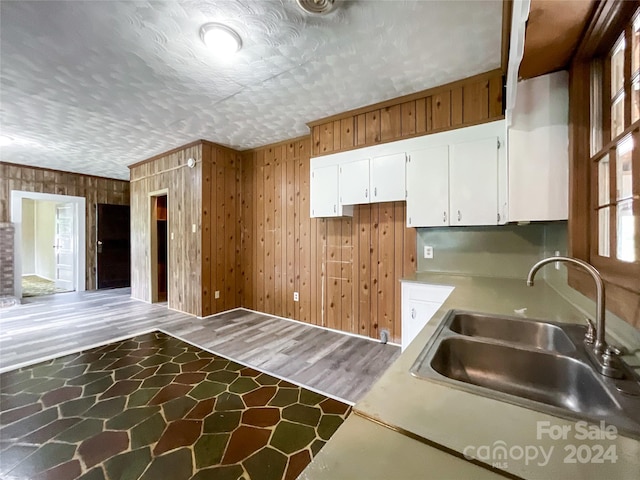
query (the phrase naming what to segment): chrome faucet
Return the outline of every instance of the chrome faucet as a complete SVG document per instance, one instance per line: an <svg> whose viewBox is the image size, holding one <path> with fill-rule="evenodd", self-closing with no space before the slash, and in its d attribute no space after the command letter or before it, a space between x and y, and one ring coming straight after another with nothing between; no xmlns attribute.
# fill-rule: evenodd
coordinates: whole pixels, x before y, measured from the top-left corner
<svg viewBox="0 0 640 480"><path fill-rule="evenodd" d="M598 270L588 263L578 259L570 257L558 256L553 256L541 260L534 265L530 270L527 279L527 286L534 286L534 276L541 267L549 263L560 262L572 263L581 267L591 275L596 285L596 333L594 342L592 323L588 320L589 328L585 337L585 342L588 351L591 357L597 365L600 372L604 375L611 377L620 377L622 373L616 353L616 349L608 346L605 339L605 297L604 284Z"/></svg>

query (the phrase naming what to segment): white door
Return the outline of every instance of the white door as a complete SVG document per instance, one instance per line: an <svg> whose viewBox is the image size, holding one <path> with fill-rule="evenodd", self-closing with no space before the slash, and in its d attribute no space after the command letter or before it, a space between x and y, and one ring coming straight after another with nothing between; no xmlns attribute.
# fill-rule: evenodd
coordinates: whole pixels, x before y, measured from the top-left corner
<svg viewBox="0 0 640 480"><path fill-rule="evenodd" d="M350 161L340 165L339 181L340 197L340 204L345 205L366 204L370 202L369 179L369 166L370 162L368 158L358 160Z"/></svg>
<svg viewBox="0 0 640 480"><path fill-rule="evenodd" d="M407 174L407 225L410 227L449 226L449 162L448 145L431 148L408 153Z"/></svg>
<svg viewBox="0 0 640 480"><path fill-rule="evenodd" d="M499 223L498 216L498 137L491 137L483 139L451 145L449 166L450 178L449 184L450 202L450 225L495 225Z"/></svg>
<svg viewBox="0 0 640 480"><path fill-rule="evenodd" d="M340 212L338 202L339 193L338 188L338 165L330 165L332 166L319 167L312 170L310 184L311 204L311 217L332 217L339 216Z"/></svg>
<svg viewBox="0 0 640 480"><path fill-rule="evenodd" d="M55 281L56 287L69 291L75 290L74 281L75 260L74 203L56 204L55 233Z"/></svg>
<svg viewBox="0 0 640 480"><path fill-rule="evenodd" d="M374 157L371 162L371 188L374 194L371 198L371 202L405 201L406 195L406 179L405 181L406 156L404 152L396 154Z"/></svg>

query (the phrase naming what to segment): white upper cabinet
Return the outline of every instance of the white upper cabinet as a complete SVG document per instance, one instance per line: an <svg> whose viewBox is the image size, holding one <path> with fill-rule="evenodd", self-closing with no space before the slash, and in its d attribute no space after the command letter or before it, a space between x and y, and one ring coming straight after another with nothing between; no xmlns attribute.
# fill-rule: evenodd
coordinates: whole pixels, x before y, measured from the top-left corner
<svg viewBox="0 0 640 480"><path fill-rule="evenodd" d="M568 216L568 148L569 144L568 125L568 72L562 71L516 83L516 102L509 118L509 221L527 221L566 220Z"/></svg>
<svg viewBox="0 0 640 480"><path fill-rule="evenodd" d="M419 226L447 226L449 218L449 160L448 145L410 152L407 165L406 177L407 189L407 223L408 227Z"/></svg>
<svg viewBox="0 0 640 480"><path fill-rule="evenodd" d="M407 184L407 227L494 225L506 223L507 170L506 165L506 149L502 146L506 134L504 121L500 121L432 135L429 140L433 146L429 148L408 151L408 160L406 172Z"/></svg>
<svg viewBox="0 0 640 480"><path fill-rule="evenodd" d="M337 164L312 168L311 172L310 187L310 203L311 209L310 213L311 217L336 217L346 215L352 215L352 209L345 209L339 202L339 168Z"/></svg>
<svg viewBox="0 0 640 480"><path fill-rule="evenodd" d="M506 148L498 148L505 143L506 130L505 121L494 122L317 157L311 158L311 217L329 217L353 215L353 205L407 200L407 224L414 227L458 225L493 225L506 222L507 174Z"/></svg>
<svg viewBox="0 0 640 480"><path fill-rule="evenodd" d="M406 196L405 169L406 159L406 154L404 152L387 155L374 157L371 161L371 187L373 194L371 202L405 201Z"/></svg>
<svg viewBox="0 0 640 480"><path fill-rule="evenodd" d="M496 136L467 142L450 145L449 183L450 225L495 225L501 222L498 205L498 150L499 140Z"/></svg>
<svg viewBox="0 0 640 480"><path fill-rule="evenodd" d="M365 158L346 162L340 164L339 180L340 194L340 203L343 205L365 204L370 202L370 162L369 158Z"/></svg>

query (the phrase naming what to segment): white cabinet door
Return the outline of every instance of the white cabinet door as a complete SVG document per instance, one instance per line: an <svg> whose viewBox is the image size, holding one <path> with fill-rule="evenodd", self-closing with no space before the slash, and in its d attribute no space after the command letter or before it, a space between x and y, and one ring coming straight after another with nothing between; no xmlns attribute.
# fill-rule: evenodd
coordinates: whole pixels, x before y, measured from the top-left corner
<svg viewBox="0 0 640 480"><path fill-rule="evenodd" d="M406 169L407 197L407 226L412 227L445 226L449 225L449 170L448 145L408 152L408 161Z"/></svg>
<svg viewBox="0 0 640 480"><path fill-rule="evenodd" d="M484 139L451 145L449 166L450 178L449 186L450 200L450 225L495 225L499 223L498 214L498 137L490 137Z"/></svg>
<svg viewBox="0 0 640 480"><path fill-rule="evenodd" d="M311 217L332 217L340 215L338 200L339 195L338 182L338 165L332 165L313 169L311 175L310 187L311 207Z"/></svg>
<svg viewBox="0 0 640 480"><path fill-rule="evenodd" d="M371 187L373 194L371 198L371 202L378 202L401 201L405 200L406 196L405 170L406 164L406 154L404 152L389 155L374 157L371 161Z"/></svg>
<svg viewBox="0 0 640 480"><path fill-rule="evenodd" d="M370 162L369 158L365 158L357 160L345 162L340 164L339 180L340 192L340 203L343 205L368 204L370 200L369 166Z"/></svg>
<svg viewBox="0 0 640 480"><path fill-rule="evenodd" d="M415 301L408 301L408 306L407 317L402 326L402 350L406 349L406 348L420 332L423 328L440 308L443 303Z"/></svg>

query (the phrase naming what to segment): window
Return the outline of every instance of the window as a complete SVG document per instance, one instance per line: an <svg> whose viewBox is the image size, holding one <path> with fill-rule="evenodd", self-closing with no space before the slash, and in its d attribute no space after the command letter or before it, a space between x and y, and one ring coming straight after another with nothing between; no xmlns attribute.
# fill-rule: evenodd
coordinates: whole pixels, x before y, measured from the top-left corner
<svg viewBox="0 0 640 480"><path fill-rule="evenodd" d="M607 308L636 327L640 328L640 187L640 0L602 0L594 3L593 13L572 59L570 69L570 180L569 251L572 256L589 262L597 268L605 282ZM583 271L569 267L568 272L568 284L588 297L595 298L594 282Z"/></svg>
<svg viewBox="0 0 640 480"><path fill-rule="evenodd" d="M610 38L590 57L589 82L589 130L590 178L592 183L589 198L589 221L591 232L589 254L589 261L600 270L605 278L614 279L617 284L636 292L640 292L640 282L637 275L640 265L640 142L640 8L617 24L617 31L609 32L602 38Z"/></svg>

